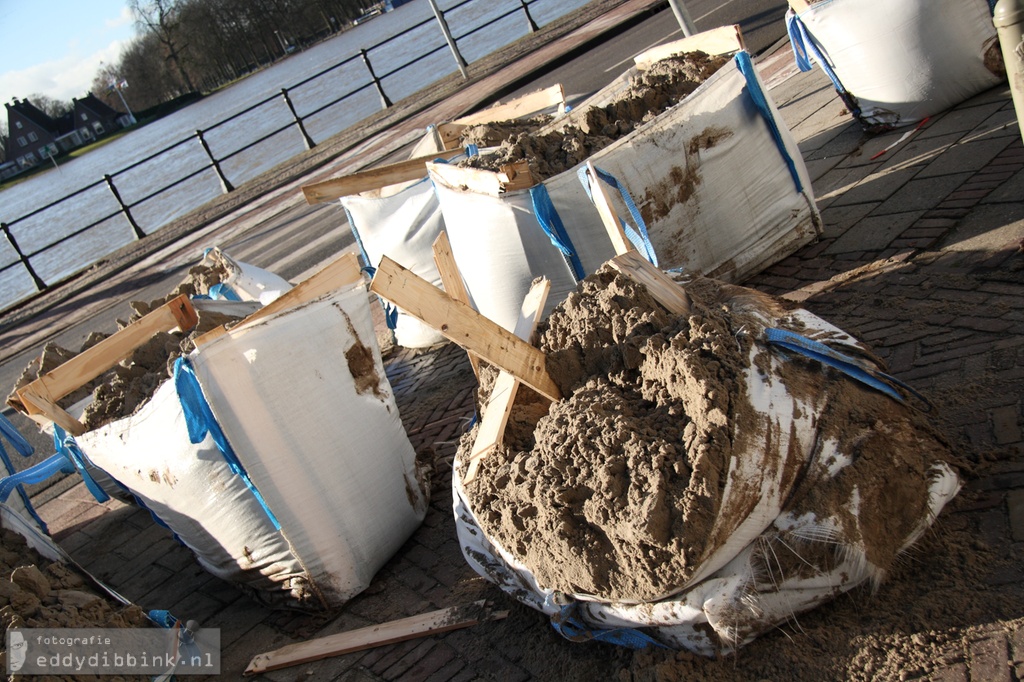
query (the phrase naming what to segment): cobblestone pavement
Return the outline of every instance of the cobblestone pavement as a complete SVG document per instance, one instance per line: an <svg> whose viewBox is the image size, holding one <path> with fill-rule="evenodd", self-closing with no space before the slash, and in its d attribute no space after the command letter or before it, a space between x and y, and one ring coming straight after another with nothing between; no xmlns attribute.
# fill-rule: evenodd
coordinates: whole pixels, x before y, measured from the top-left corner
<svg viewBox="0 0 1024 682"><path fill-rule="evenodd" d="M792 300L875 346L895 375L930 396L968 460L966 489L940 518L938 525L975 532L992 562L980 589L1007 591L1006 613L972 615L975 633L961 651L906 672L906 677L952 680L1024 680L1024 634L1020 604L1024 542L1024 464L1021 399L1024 389L1024 149L1007 88L997 88L932 119L911 138L878 157L906 131L868 138L852 123L821 73L796 74L782 51L760 63L773 97L805 155L824 223L822 238L745 283ZM486 598L511 611L505 620L265 674L269 680L420 681L507 680L672 679L667 658L601 645L570 644L554 633L543 616L511 601L467 568L456 541L450 503L450 464L459 438L473 415L473 376L464 352L450 344L426 352L392 349L385 360L410 439L419 453L431 449L438 464L431 506L423 525L378 575L371 586L331 619L266 610L232 586L210 577L144 511L117 503L95 504L80 485L41 509L60 543L91 572L145 608L163 608L222 631L224 678L237 678L253 655L296 641ZM785 636L771 632L766 648Z"/></svg>

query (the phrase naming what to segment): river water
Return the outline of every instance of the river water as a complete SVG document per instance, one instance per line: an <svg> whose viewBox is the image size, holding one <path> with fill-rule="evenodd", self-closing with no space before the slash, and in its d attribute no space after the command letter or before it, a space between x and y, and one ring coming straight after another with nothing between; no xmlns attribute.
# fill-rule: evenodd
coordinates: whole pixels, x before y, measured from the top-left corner
<svg viewBox="0 0 1024 682"><path fill-rule="evenodd" d="M395 102L458 70L427 0L416 0L284 60L202 100L79 157L0 192L0 222L6 222L23 253L34 253L102 218L101 224L30 259L40 278L49 283L79 271L135 239L133 231L105 182L25 220L24 215L112 175L117 189L139 226L147 233L217 197L222 190L214 170L200 170L211 163L195 135L202 129L206 140L229 181L236 186L306 150L301 135L294 125L242 153L232 153L294 120L281 97L208 132L210 127L287 88L298 114L303 117L348 92L373 81L361 58L298 87L292 86L366 49L387 96ZM461 0L438 0L453 35L458 36L483 27L457 43L462 56L471 63L530 32L523 10L502 19L496 18L522 5L518 0L477 0L448 11ZM372 85L303 121L308 134L319 143L381 109L383 103ZM0 310L36 292L34 283L23 266L5 267L19 260L13 247L0 237L0 281ZM531 16L540 27L585 5L587 0L535 0L528 6ZM425 20L429 23L375 50L371 47ZM130 171L119 171L178 142L172 149ZM196 175L149 199L159 188L198 171ZM420 55L433 51L429 56L392 75L385 75Z"/></svg>

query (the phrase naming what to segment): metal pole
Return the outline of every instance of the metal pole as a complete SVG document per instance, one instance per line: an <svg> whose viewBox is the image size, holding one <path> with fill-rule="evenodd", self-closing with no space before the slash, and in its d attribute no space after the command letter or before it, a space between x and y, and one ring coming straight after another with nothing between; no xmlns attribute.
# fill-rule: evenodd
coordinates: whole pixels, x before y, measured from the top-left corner
<svg viewBox="0 0 1024 682"><path fill-rule="evenodd" d="M207 154L211 161L211 165L219 177L221 184L223 193L227 194L235 189L227 179L204 138L203 134L201 130L196 130L196 135L204 150Z"/></svg>
<svg viewBox="0 0 1024 682"><path fill-rule="evenodd" d="M364 62L371 76L372 80L376 87L382 102L383 108L388 108L392 106L392 102L387 96L383 89L381 80L376 75L372 66L369 60L367 51L361 47L360 51Z"/></svg>
<svg viewBox="0 0 1024 682"><path fill-rule="evenodd" d="M317 145L308 134L304 127L302 120L298 115L288 95L287 89L282 88L281 91L284 100L292 114L298 128L303 137L307 150L311 149Z"/></svg>
<svg viewBox="0 0 1024 682"><path fill-rule="evenodd" d="M46 284L38 275L34 270L26 256L22 252L14 237L11 233L8 224L0 222L0 229L16 252L19 258L32 278L38 291L42 291L46 289Z"/></svg>
<svg viewBox="0 0 1024 682"><path fill-rule="evenodd" d="M435 0L429 0L429 3L438 21L446 41L454 57L461 75L466 79L470 78L466 69L467 63L459 52L442 12L438 7Z"/></svg>
<svg viewBox="0 0 1024 682"><path fill-rule="evenodd" d="M993 20L1000 43L1005 68L1018 121L1019 130L1024 140L1024 3L1020 0L999 0L994 7Z"/></svg>
<svg viewBox="0 0 1024 682"><path fill-rule="evenodd" d="M689 37L697 33L697 31L689 14L682 0L669 0L669 4L677 21L679 24L685 37Z"/></svg>
<svg viewBox="0 0 1024 682"><path fill-rule="evenodd" d="M539 30L538 26L530 14L527 0L520 0L520 3L526 15L529 25L531 32L535 32Z"/></svg>
<svg viewBox="0 0 1024 682"><path fill-rule="evenodd" d="M103 177L129 223L132 228L137 239L141 239L146 236L140 227L136 222L130 211L129 206L125 204L114 184L112 178L109 174L105 174Z"/></svg>

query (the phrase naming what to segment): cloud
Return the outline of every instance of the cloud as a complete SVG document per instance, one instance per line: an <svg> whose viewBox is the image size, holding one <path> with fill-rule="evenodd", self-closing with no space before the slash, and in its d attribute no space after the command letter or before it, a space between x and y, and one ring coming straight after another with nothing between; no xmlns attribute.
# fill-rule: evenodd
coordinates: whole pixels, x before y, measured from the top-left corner
<svg viewBox="0 0 1024 682"><path fill-rule="evenodd" d="M135 20L131 10L126 6L121 8L119 16L115 18L105 20L104 25L109 29L116 29L125 26L129 26L133 24Z"/></svg>
<svg viewBox="0 0 1024 682"><path fill-rule="evenodd" d="M12 97L23 98L36 93L43 94L58 100L70 102L71 98L81 98L88 92L101 63L114 64L118 62L122 49L126 46L128 41L118 40L84 58L72 53L62 58L41 63L23 70L4 73L0 74L0 101L9 102Z"/></svg>

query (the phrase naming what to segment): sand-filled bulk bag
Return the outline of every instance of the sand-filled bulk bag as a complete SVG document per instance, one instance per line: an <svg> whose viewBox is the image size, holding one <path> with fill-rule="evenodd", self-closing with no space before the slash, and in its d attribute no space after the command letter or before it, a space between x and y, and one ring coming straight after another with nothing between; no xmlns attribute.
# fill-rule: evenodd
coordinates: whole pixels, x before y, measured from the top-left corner
<svg viewBox="0 0 1024 682"><path fill-rule="evenodd" d="M636 211L621 209L636 231L646 236L658 267L711 275L737 282L780 260L817 237L820 223L809 179L800 152L768 96L747 52L739 52L681 101L579 163L528 189L488 192L476 189L445 166L429 166L453 252L471 296L481 313L508 329L533 278L544 275L552 281L549 309L563 299L578 281L616 253L600 221L579 173L587 160L619 186L624 207L631 201ZM624 97L638 72L635 67L535 137L567 125L587 129L587 111Z"/></svg>
<svg viewBox="0 0 1024 682"><path fill-rule="evenodd" d="M196 340L196 349L176 362L173 378L160 384L153 396L134 414L66 439L74 455L127 491L194 552L201 565L216 576L234 582L268 605L317 610L336 608L367 587L376 572L419 525L426 511L426 485L416 468L414 452L401 423L376 342L367 293L353 259L342 268L330 266L288 294L229 329L219 328ZM127 342L114 336L90 350L96 358ZM70 415L53 413L54 418L76 426ZM135 324L150 325L149 315ZM118 334L133 334L132 325ZM35 383L26 390L42 390Z"/></svg>
<svg viewBox="0 0 1024 682"><path fill-rule="evenodd" d="M453 486L456 526L465 558L476 571L515 598L549 615L557 629L572 640L595 639L636 646L652 642L709 655L732 651L801 612L864 583L877 583L960 489L953 455L916 394L882 372L882 364L864 344L803 309L788 309L764 294L701 277L686 283L692 309L686 314L668 314L641 284L605 269L588 279L541 325L539 346L563 398L551 404L528 390L513 405L502 445L482 459L473 477L466 474L476 432L463 438L454 466Z"/></svg>
<svg viewBox="0 0 1024 682"><path fill-rule="evenodd" d="M803 72L812 69L812 58L828 75L853 116L869 127L887 128L915 123L943 111L1005 80L1005 72L988 2L984 0L833 0L810 2L791 2L786 22L798 65Z"/></svg>

